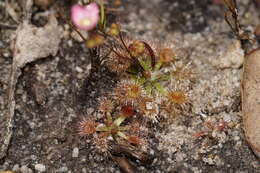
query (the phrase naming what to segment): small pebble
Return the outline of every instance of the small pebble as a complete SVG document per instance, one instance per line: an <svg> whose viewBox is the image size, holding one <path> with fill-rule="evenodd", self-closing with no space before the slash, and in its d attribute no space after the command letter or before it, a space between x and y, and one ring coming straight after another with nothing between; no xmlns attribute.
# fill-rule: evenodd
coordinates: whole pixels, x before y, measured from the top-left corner
<svg viewBox="0 0 260 173"><path fill-rule="evenodd" d="M72 40L68 40L70 41L67 41L67 43L69 47L73 47L73 43Z"/></svg>
<svg viewBox="0 0 260 173"><path fill-rule="evenodd" d="M82 168L82 173L87 173L86 168Z"/></svg>
<svg viewBox="0 0 260 173"><path fill-rule="evenodd" d="M83 71L83 69L77 66L76 66L75 70L79 73L82 73Z"/></svg>
<svg viewBox="0 0 260 173"><path fill-rule="evenodd" d="M46 169L45 165L41 164L36 164L35 167L36 170L40 172L44 172Z"/></svg>
<svg viewBox="0 0 260 173"><path fill-rule="evenodd" d="M3 47L4 45L2 41L0 41L0 47Z"/></svg>
<svg viewBox="0 0 260 173"><path fill-rule="evenodd" d="M12 170L15 171L19 171L19 167L20 168L18 164L16 164L14 165Z"/></svg>
<svg viewBox="0 0 260 173"><path fill-rule="evenodd" d="M223 117L223 120L226 122L231 122L231 116L229 114L225 114Z"/></svg>
<svg viewBox="0 0 260 173"><path fill-rule="evenodd" d="M210 165L214 165L214 162L212 158L203 158L202 160L206 163Z"/></svg>
<svg viewBox="0 0 260 173"><path fill-rule="evenodd" d="M4 53L3 54L3 55L5 58L10 57L10 53L8 52Z"/></svg>
<svg viewBox="0 0 260 173"><path fill-rule="evenodd" d="M77 158L79 154L79 149L80 148L77 147L73 148L72 156L73 158Z"/></svg>
<svg viewBox="0 0 260 173"><path fill-rule="evenodd" d="M68 168L66 167L62 167L57 171L60 172L68 172Z"/></svg>
<svg viewBox="0 0 260 173"><path fill-rule="evenodd" d="M23 165L20 169L21 173L32 173L32 170L25 165Z"/></svg>

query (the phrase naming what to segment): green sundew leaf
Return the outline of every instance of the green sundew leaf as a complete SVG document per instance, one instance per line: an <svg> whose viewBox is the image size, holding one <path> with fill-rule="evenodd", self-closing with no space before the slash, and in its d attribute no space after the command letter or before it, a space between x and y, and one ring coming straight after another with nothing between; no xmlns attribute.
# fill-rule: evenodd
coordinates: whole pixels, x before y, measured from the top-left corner
<svg viewBox="0 0 260 173"><path fill-rule="evenodd" d="M109 113L107 116L107 120L108 124L112 123L113 119L111 115Z"/></svg>
<svg viewBox="0 0 260 173"><path fill-rule="evenodd" d="M161 67L162 66L162 62L158 61L160 62L157 62L155 66L154 71L158 71Z"/></svg>
<svg viewBox="0 0 260 173"><path fill-rule="evenodd" d="M124 131L129 130L129 127L125 126L121 127L123 126L119 127L118 126L118 131Z"/></svg>
<svg viewBox="0 0 260 173"><path fill-rule="evenodd" d="M166 90L161 86L162 85L157 82L156 82L154 83L153 84L156 90L162 94L166 94Z"/></svg>
<svg viewBox="0 0 260 173"><path fill-rule="evenodd" d="M145 90L148 95L152 95L153 86L150 84L146 86L145 89Z"/></svg>
<svg viewBox="0 0 260 173"><path fill-rule="evenodd" d="M107 21L105 16L103 24L103 29L107 28L106 27Z"/></svg>
<svg viewBox="0 0 260 173"><path fill-rule="evenodd" d="M140 77L136 79L136 82L140 84L140 85L144 85L147 81L147 79L143 77Z"/></svg>
<svg viewBox="0 0 260 173"><path fill-rule="evenodd" d="M128 139L128 137L123 133L119 131L118 130L117 135L125 139Z"/></svg>
<svg viewBox="0 0 260 173"><path fill-rule="evenodd" d="M171 76L170 74L162 74L157 76L156 76L151 80L156 81L158 82L159 81L166 81L170 80Z"/></svg>
<svg viewBox="0 0 260 173"><path fill-rule="evenodd" d="M119 116L115 121L114 119L113 125L117 126L118 128L121 124L126 118L125 116Z"/></svg>
<svg viewBox="0 0 260 173"><path fill-rule="evenodd" d="M146 62L140 59L138 59L138 60L140 64L143 68L145 71L150 71L150 68L149 63Z"/></svg>
<svg viewBox="0 0 260 173"><path fill-rule="evenodd" d="M137 68L135 68L132 66L128 68L127 71L127 72L131 74L136 75L138 74L138 72Z"/></svg>
<svg viewBox="0 0 260 173"><path fill-rule="evenodd" d="M139 79L137 75L132 74L131 76L133 80L137 82L138 83L139 83Z"/></svg>
<svg viewBox="0 0 260 173"><path fill-rule="evenodd" d="M105 17L105 11L104 4L103 0L101 0L100 3L100 23L99 21L102 30L106 29L105 28L105 22L106 24Z"/></svg>
<svg viewBox="0 0 260 173"><path fill-rule="evenodd" d="M96 127L96 131L103 132L110 131L111 128L106 126L102 126L100 127Z"/></svg>
<svg viewBox="0 0 260 173"><path fill-rule="evenodd" d="M144 44L150 55L150 59L149 63L151 67L151 69L154 69L156 63L154 51L151 47L150 45L143 41Z"/></svg>

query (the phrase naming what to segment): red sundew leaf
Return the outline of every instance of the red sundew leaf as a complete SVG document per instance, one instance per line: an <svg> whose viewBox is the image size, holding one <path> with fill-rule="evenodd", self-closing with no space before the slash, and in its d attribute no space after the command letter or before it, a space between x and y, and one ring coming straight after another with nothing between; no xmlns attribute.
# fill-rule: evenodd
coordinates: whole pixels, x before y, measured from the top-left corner
<svg viewBox="0 0 260 173"><path fill-rule="evenodd" d="M86 119L84 119L80 122L79 127L79 134L83 136L87 136L92 134L96 132L96 128L98 124L96 122Z"/></svg>
<svg viewBox="0 0 260 173"><path fill-rule="evenodd" d="M155 55L153 50L149 44L143 41L144 44L150 55L151 59L151 64L152 68L154 68L156 63Z"/></svg>
<svg viewBox="0 0 260 173"><path fill-rule="evenodd" d="M226 122L222 121L223 122L219 122L217 126L217 130L219 131L223 131L226 127L227 123L226 125Z"/></svg>
<svg viewBox="0 0 260 173"><path fill-rule="evenodd" d="M138 145L142 144L142 141L140 137L136 136L129 136L127 140L129 143Z"/></svg>
<svg viewBox="0 0 260 173"><path fill-rule="evenodd" d="M196 138L198 138L208 135L208 133L204 131L200 131L192 135Z"/></svg>
<svg viewBox="0 0 260 173"><path fill-rule="evenodd" d="M124 116L128 117L134 115L134 108L131 106L126 105L128 106L123 106L121 109L121 111L123 115Z"/></svg>

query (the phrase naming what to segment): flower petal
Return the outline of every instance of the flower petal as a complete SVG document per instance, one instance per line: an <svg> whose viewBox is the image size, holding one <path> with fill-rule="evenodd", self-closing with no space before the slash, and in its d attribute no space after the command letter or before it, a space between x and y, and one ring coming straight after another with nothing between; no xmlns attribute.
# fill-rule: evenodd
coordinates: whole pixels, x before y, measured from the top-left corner
<svg viewBox="0 0 260 173"><path fill-rule="evenodd" d="M71 11L71 16L73 24L78 28L82 30L91 30L96 27L97 24L99 19L99 8L97 4L95 3L90 3L90 4L86 6L82 6L77 4L72 6Z"/></svg>

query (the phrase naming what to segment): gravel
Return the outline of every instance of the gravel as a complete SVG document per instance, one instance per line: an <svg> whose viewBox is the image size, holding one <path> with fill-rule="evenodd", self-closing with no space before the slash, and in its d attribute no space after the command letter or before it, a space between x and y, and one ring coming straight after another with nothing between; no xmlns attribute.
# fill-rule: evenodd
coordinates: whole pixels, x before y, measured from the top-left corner
<svg viewBox="0 0 260 173"><path fill-rule="evenodd" d="M46 169L45 165L41 164L36 164L34 167L36 168L34 169L40 172L44 172Z"/></svg>
<svg viewBox="0 0 260 173"><path fill-rule="evenodd" d="M174 47L179 48L196 73L196 77L190 89L191 101L191 110L170 122L155 124L149 130L152 135L149 139L150 149L149 153L155 157L151 165L141 165L135 162L138 172L143 173L191 172L198 173L210 172L215 173L256 173L260 172L259 162L248 146L244 136L240 105L240 95L241 67L243 60L243 53L238 46L233 51L229 50L230 45L236 44L228 26L223 19L224 8L222 6L212 5L211 1L201 0L177 0L173 2L169 0L151 0L148 4L146 0L124 1L121 19L123 29L137 38L141 38L157 42L172 42ZM77 122L85 115L91 114L96 110L98 98L107 94L114 88L117 78L114 74L103 68L93 75L95 80L90 82L87 81L90 67L88 50L72 32L69 26L65 25L63 38L58 55L26 66L17 86L16 97L17 102L14 134L7 158L0 162L0 170L11 170L24 173L44 172L81 172L85 173L108 172L120 172L118 166L112 161L103 155L95 152L95 148L77 135ZM7 84L11 62L10 39L12 31L0 30L0 41L4 45L0 47L0 121L5 113L4 97L7 90ZM252 27L259 23L255 9L251 4L247 11L247 15L241 18L242 23L248 24ZM44 105L37 101L39 94L32 87L35 82L45 86L46 93ZM247 7L248 1L240 0L239 5L241 14ZM4 14L0 9L0 20ZM250 24L248 21L246 16L250 16ZM3 53L1 47L6 47ZM5 21L10 22L9 17Z"/></svg>
<svg viewBox="0 0 260 173"><path fill-rule="evenodd" d="M79 154L79 148L75 147L77 148L73 148L72 156L73 158L77 158Z"/></svg>

